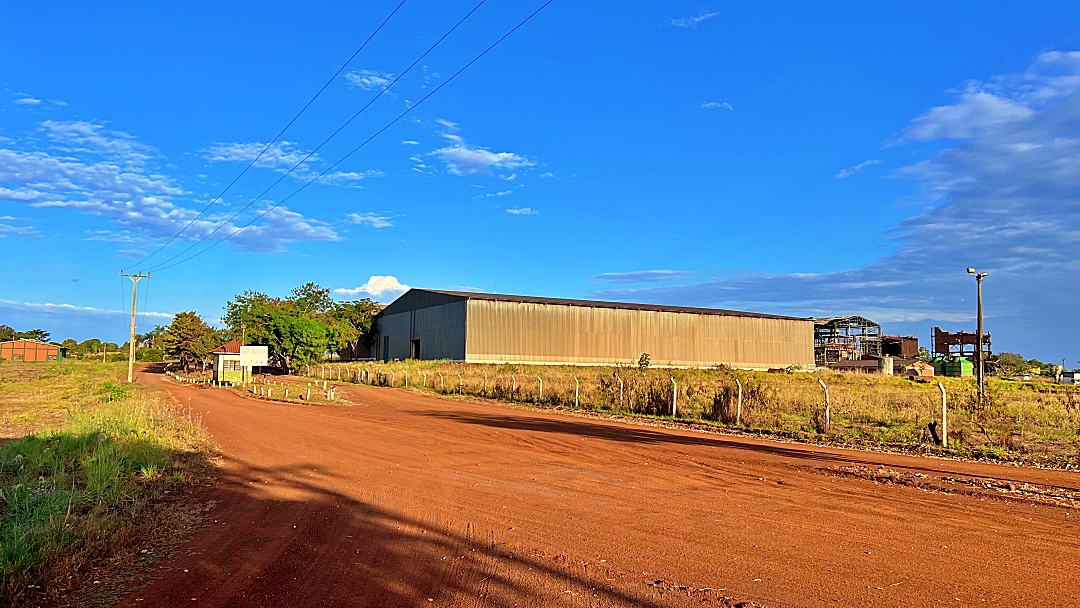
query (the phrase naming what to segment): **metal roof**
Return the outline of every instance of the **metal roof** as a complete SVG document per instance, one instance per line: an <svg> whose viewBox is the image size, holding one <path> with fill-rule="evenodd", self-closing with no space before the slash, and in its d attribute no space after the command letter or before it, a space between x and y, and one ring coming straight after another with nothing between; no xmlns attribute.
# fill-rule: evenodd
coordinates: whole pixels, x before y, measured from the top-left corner
<svg viewBox="0 0 1080 608"><path fill-rule="evenodd" d="M477 292L468 292L414 288L402 295L399 299L412 292L425 292L465 299L512 302L551 305L574 306L666 312L777 319L788 320L811 321L810 317L797 317L721 309L620 302L570 299Z"/></svg>

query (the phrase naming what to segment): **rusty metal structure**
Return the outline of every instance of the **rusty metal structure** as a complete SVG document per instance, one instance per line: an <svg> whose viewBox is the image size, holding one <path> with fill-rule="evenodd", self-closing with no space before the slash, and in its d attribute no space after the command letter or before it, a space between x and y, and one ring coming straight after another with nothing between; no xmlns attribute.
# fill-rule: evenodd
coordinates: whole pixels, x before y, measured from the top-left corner
<svg viewBox="0 0 1080 608"><path fill-rule="evenodd" d="M915 336L883 336L882 341L882 355L905 359L913 359L918 356L919 348L918 338Z"/></svg>
<svg viewBox="0 0 1080 608"><path fill-rule="evenodd" d="M978 332L947 332L938 327L933 327L933 356L947 358L962 357L974 362L978 341ZM990 332L983 332L983 361L987 362L992 353Z"/></svg>
<svg viewBox="0 0 1080 608"><path fill-rule="evenodd" d="M814 368L813 323L811 319L728 310L419 289L412 289L393 302L376 317L378 332L374 354L376 359L443 359L473 363L507 363L569 365L607 365L635 363L643 353L649 353L652 365L662 367L707 367L720 364L743 369Z"/></svg>
<svg viewBox="0 0 1080 608"><path fill-rule="evenodd" d="M882 332L881 325L863 316L844 316L813 319L814 325L814 349L816 366L825 366L842 361L860 360L863 355L882 356Z"/></svg>

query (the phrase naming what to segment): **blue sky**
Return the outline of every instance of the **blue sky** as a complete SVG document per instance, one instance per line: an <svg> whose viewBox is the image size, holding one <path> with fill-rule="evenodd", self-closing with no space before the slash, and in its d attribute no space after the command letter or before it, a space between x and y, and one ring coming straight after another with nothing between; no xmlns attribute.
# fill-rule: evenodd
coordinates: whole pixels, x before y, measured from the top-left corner
<svg viewBox="0 0 1080 608"><path fill-rule="evenodd" d="M418 107L416 103L542 3L491 0L406 73L402 72L477 4L409 0L298 120L203 217L195 217L270 141L397 5L395 0L360 3L0 3L0 324L48 329L57 337L125 339L130 286L120 268L153 269L226 223L191 254L267 212L227 241L140 284L139 324L143 330L181 310L195 310L214 322L228 299L248 288L279 295L308 280L334 289L337 298L371 296L387 302L408 286L724 307L802 315L863 314L883 322L888 332L927 336L932 325L973 329L974 284L965 267L988 271L985 309L995 348L1078 365L1080 329L1080 5L1073 3L909 3L894 7L858 3L607 3L558 0ZM234 219L242 209L397 77L397 82L305 163ZM339 165L330 166L408 108L414 110ZM135 266L189 223L190 227L165 250Z"/></svg>

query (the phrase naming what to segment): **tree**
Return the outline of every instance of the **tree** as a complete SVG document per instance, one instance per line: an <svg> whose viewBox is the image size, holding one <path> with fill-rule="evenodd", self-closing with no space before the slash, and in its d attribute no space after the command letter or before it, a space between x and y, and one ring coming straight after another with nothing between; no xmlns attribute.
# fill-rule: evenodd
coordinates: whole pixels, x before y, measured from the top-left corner
<svg viewBox="0 0 1080 608"><path fill-rule="evenodd" d="M327 288L323 288L311 281L292 290L289 300L297 304L302 311L314 316L321 315L329 312L333 309L335 304L330 295L330 290Z"/></svg>
<svg viewBox="0 0 1080 608"><path fill-rule="evenodd" d="M16 334L15 330L11 327L7 325L0 325L0 341L9 341L14 339Z"/></svg>
<svg viewBox="0 0 1080 608"><path fill-rule="evenodd" d="M50 333L42 329L34 329L24 332L19 332L15 335L15 339L19 339L34 340L44 342L48 341Z"/></svg>
<svg viewBox="0 0 1080 608"><path fill-rule="evenodd" d="M67 349L68 353L74 355L78 347L78 343L73 339L69 338L64 340L60 345L62 347Z"/></svg>
<svg viewBox="0 0 1080 608"><path fill-rule="evenodd" d="M168 327L160 325L156 325L153 329L143 334L136 334L136 344L142 348L163 349L163 337Z"/></svg>
<svg viewBox="0 0 1080 608"><path fill-rule="evenodd" d="M240 340L243 336L248 345L269 345L269 334L268 325L270 314L282 305L282 301L278 298L272 298L263 293L254 291L246 291L225 305L225 315L221 318L226 327L226 336L230 339ZM241 327L246 323L246 331Z"/></svg>
<svg viewBox="0 0 1080 608"><path fill-rule="evenodd" d="M267 324L269 348L272 357L279 362L286 373L291 373L294 365L318 361L325 353L329 345L330 332L325 323L312 317L294 302L287 302L270 313Z"/></svg>
<svg viewBox="0 0 1080 608"><path fill-rule="evenodd" d="M369 299L365 299L335 303L330 315L335 321L334 327L339 328L334 334L333 346L335 350L339 351L347 346L355 353L361 343L370 344L374 336L374 317L381 311L381 307L375 302ZM342 324L347 325L349 329L340 328Z"/></svg>
<svg viewBox="0 0 1080 608"><path fill-rule="evenodd" d="M179 360L182 367L187 371L195 363L204 360L207 355L215 346L217 334L193 311L177 313L164 334L163 339L166 354Z"/></svg>

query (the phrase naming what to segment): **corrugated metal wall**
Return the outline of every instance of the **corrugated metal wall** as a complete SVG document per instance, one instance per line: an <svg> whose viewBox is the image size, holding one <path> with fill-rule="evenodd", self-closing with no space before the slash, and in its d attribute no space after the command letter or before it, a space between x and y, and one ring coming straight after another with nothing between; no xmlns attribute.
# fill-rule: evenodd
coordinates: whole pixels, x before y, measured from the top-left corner
<svg viewBox="0 0 1080 608"><path fill-rule="evenodd" d="M405 359L411 356L411 340L420 339L420 359L447 359L461 361L465 359L466 319L466 301L462 300L449 303L382 315L378 319L379 335L377 345L377 357L381 359Z"/></svg>
<svg viewBox="0 0 1080 608"><path fill-rule="evenodd" d="M805 320L731 316L578 306L569 306L469 299L466 353L465 360L469 362L499 363L503 362L605 364L636 362L642 353L649 352L653 365L699 367L722 364L745 369L766 369L798 365L811 370L814 366L813 321Z"/></svg>

